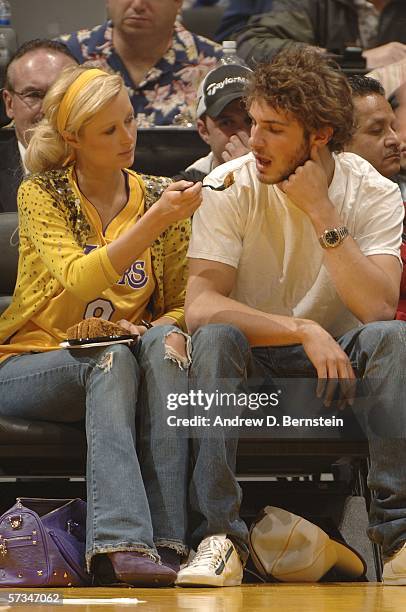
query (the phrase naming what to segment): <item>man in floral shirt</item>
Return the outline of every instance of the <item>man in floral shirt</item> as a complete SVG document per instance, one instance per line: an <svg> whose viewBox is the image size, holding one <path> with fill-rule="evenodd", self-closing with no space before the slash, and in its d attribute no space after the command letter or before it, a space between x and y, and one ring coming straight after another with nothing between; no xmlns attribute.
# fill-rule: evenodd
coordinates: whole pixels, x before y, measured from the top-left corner
<svg viewBox="0 0 406 612"><path fill-rule="evenodd" d="M91 62L107 70L120 73L123 77L135 110L139 127L194 123L193 113L198 85L207 72L214 67L221 55L221 47L214 42L188 31L176 19L182 5L182 0L106 0L110 20L90 30L82 30L60 37L80 63Z"/></svg>

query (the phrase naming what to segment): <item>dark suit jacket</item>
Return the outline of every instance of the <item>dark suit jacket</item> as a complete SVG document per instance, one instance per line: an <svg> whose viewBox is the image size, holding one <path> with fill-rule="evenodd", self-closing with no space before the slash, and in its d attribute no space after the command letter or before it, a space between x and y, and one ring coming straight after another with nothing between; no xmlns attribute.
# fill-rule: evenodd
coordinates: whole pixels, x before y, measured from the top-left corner
<svg viewBox="0 0 406 612"><path fill-rule="evenodd" d="M11 212L17 210L17 190L24 177L24 173L22 165L16 137L13 129L4 128L0 130L0 212Z"/></svg>

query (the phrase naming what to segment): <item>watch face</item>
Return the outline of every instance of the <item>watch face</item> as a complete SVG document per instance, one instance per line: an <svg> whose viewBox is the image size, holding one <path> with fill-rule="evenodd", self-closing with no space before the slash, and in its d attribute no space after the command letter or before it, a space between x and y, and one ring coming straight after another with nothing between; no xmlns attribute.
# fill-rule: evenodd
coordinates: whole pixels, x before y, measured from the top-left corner
<svg viewBox="0 0 406 612"><path fill-rule="evenodd" d="M340 239L339 233L336 229L332 229L325 232L324 237L325 242L330 246L335 246Z"/></svg>

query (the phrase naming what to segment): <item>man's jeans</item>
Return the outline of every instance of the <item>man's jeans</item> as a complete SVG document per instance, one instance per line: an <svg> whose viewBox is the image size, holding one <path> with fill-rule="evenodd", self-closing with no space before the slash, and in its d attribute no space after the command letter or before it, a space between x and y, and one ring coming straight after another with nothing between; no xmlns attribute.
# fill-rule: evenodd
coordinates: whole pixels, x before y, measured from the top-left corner
<svg viewBox="0 0 406 612"><path fill-rule="evenodd" d="M185 495L188 463L187 441L183 440L176 446L176 440L162 437L163 397L178 387L183 390L187 383L187 373L179 368L177 364L164 358L164 335L173 328L164 326L149 330L131 353L127 346L119 345L88 349L62 350L11 357L0 365L0 415L56 422L72 423L85 419L88 450L87 455L87 563L89 569L92 555L115 551L141 551L157 558L156 545L166 545L185 555L186 513ZM137 450L135 429L136 418L142 433ZM153 371L154 379L145 384L145 378Z"/></svg>
<svg viewBox="0 0 406 612"><path fill-rule="evenodd" d="M371 402L367 401L366 415L360 415L361 424L368 434L371 462L368 483L374 494L370 515L369 537L382 546L384 558L391 556L406 540L406 390L405 386L406 368L406 323L398 321L369 323L349 332L337 341L349 357L360 378L371 380L373 391ZM251 380L278 379L291 377L314 378L317 373L300 345L281 347L264 347L251 349L244 335L236 328L224 325L206 325L193 334L193 361L190 371L192 388L209 393L219 391L238 394L252 392ZM242 546L247 532L238 517L240 491L234 475L237 441L226 437L220 444L218 436L205 440L211 433L202 433L202 437L195 440L196 446L205 441L199 454L192 484L198 511L204 503L206 523L202 527L213 533L225 528ZM198 530L195 536L198 540L203 532ZM204 478L211 470L211 477Z"/></svg>
<svg viewBox="0 0 406 612"><path fill-rule="evenodd" d="M209 354L200 351L199 345L193 348L192 364L187 372L177 368L177 372L172 371L172 378L168 386L161 383L162 372L160 363L151 347L164 341L161 336L155 338L151 329L143 338L143 345L148 341L145 351L141 350L141 360L144 376L141 386L142 410L138 416L143 418L138 430L142 440L140 456L140 463L152 513L152 520L157 544L164 545L166 536L161 527L169 522L170 532L176 532L177 526L188 527L190 545L196 549L203 538L215 534L227 534L234 542L244 562L248 556L247 527L239 516L241 497L240 489L234 477L235 466L236 440L223 440L220 427L220 443L209 436L188 438L188 430L183 434L175 427L168 427L167 419L172 413L168 411L168 395L186 395L199 384L196 379L201 380L213 367L215 372L219 372L218 357L225 348L215 344ZM178 409L176 416L189 417L191 408L185 404L183 411ZM191 453L190 470L188 459ZM197 366L192 365L195 359Z"/></svg>

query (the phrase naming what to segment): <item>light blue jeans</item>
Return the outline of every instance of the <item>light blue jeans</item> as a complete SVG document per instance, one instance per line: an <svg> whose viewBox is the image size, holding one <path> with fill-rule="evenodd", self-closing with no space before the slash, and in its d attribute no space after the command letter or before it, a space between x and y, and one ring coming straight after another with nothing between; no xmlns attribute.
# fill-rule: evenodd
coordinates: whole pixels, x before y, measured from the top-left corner
<svg viewBox="0 0 406 612"><path fill-rule="evenodd" d="M46 353L28 354L12 357L0 365L0 413L4 416L68 423L85 419L88 450L87 455L87 533L86 554L88 570L94 555L114 551L142 551L158 559L156 546L163 545L173 548L181 554L186 554L186 484L188 464L187 440L177 446L176 441L162 436L162 398L169 392L187 384L187 373L181 370L176 363L165 358L164 336L175 327L156 327L147 332L132 352L124 344L90 349L59 350ZM140 426L142 433L137 442L136 433L136 421ZM147 378L153 372L153 381Z"/></svg>
<svg viewBox="0 0 406 612"><path fill-rule="evenodd" d="M189 493L189 504L194 518L190 535L191 546L196 549L201 540L207 536L217 534L226 534L234 543L244 563L249 555L248 545L248 531L246 525L239 515L242 495L240 487L235 477L238 434L234 437L228 436L222 427L216 429L201 427L191 441L192 465ZM207 325L197 330L192 337L192 363L189 369L189 391L208 393L212 393L219 389L224 392L245 392L247 379L246 365L250 359L250 348L245 337L233 327L220 325ZM201 413L190 408L190 416ZM225 408L221 415L227 416Z"/></svg>
<svg viewBox="0 0 406 612"><path fill-rule="evenodd" d="M371 465L367 481L374 494L371 507L369 537L381 545L385 560L406 542L406 323L399 321L368 323L347 333L337 341L349 357L360 378L370 380L371 397L366 403L366 413L356 415L369 440ZM224 325L206 325L193 334L193 361L190 371L191 387L209 393L219 389L226 392L240 394L254 391L251 382L291 377L314 378L317 373L300 345L281 347L264 347L251 349L244 335L236 328ZM195 440L195 453L197 447L197 460L192 479L192 507L204 517L193 536L197 540L208 530L213 533L224 532L232 535L242 552L246 538L246 529L239 517L240 491L234 475L237 443L235 439L224 437L223 443L207 429L207 441L204 434Z"/></svg>
<svg viewBox="0 0 406 612"><path fill-rule="evenodd" d="M234 542L243 561L248 557L247 527L239 516L241 497L240 488L234 477L237 439L230 440L224 436L221 427L216 439L209 435L189 438L190 431L187 427L182 433L176 428L168 427L167 419L170 414L167 407L168 392L172 395L187 395L192 390L199 390L202 380L221 374L221 356L229 347L228 337L224 338L221 348L216 342L209 348L198 343L193 349L192 363L188 370L170 367L171 381L163 384L162 345L164 339L155 327L144 335L139 356L142 372L140 404L143 408L138 411L138 433L142 442L140 446L140 463L151 511L155 543L161 546L166 545L167 533L176 534L179 539L187 531L187 543L196 549L203 538L215 534L227 534ZM191 417L191 406L185 405L176 411L176 417ZM199 339L203 333L197 332L194 338Z"/></svg>

